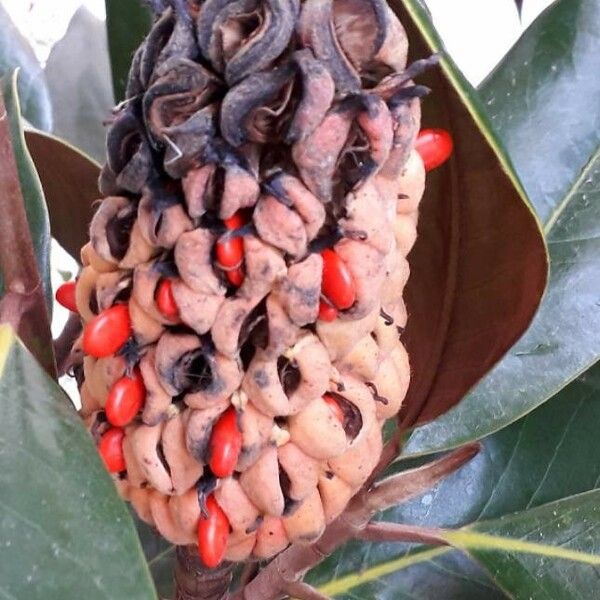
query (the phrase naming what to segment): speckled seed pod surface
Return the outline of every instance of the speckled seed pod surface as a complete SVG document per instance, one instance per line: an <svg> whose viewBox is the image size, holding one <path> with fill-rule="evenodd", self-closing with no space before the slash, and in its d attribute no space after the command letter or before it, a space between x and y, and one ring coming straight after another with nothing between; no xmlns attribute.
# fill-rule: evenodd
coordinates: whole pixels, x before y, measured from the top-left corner
<svg viewBox="0 0 600 600"><path fill-rule="evenodd" d="M90 227L90 242L83 248L75 298L85 331L73 350L79 363L82 413L121 494L143 519L174 544L198 544L205 564L271 557L290 545L314 542L365 482L381 455L383 424L398 413L409 383L409 359L399 337L408 320L402 292L410 273L406 256L415 242L419 201L424 191L425 169L414 146L420 125L420 99L424 89L411 81L422 66L406 67L407 41L404 30L384 0L208 0L204 2L181 2L160 14L133 60L125 101L116 108L107 138L107 161L100 179L102 198Z"/></svg>

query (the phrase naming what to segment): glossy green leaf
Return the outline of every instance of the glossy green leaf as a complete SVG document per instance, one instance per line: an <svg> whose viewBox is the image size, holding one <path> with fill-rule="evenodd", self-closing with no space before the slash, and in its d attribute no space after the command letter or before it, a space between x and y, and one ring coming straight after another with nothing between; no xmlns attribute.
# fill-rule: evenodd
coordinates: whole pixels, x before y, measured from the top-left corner
<svg viewBox="0 0 600 600"><path fill-rule="evenodd" d="M48 211L40 181L26 144L22 127L21 110L17 89L20 70L16 70L12 73L4 76L0 81L0 86L4 99L9 120L13 150L15 156L20 183L40 275L45 289L48 309L51 315L52 299L52 293L50 281L50 232Z"/></svg>
<svg viewBox="0 0 600 600"><path fill-rule="evenodd" d="M495 577L496 582L516 600L583 600L595 597L600 586L600 490L594 490L583 494L563 499L547 505L494 521L481 523L475 529L451 533L446 537L453 545L467 551Z"/></svg>
<svg viewBox="0 0 600 600"><path fill-rule="evenodd" d="M50 100L44 73L31 47L15 26L5 8L0 4L0 77L13 72L17 68L21 69L18 86L19 96L24 117L35 126L44 130L50 130L52 126L52 114Z"/></svg>
<svg viewBox="0 0 600 600"><path fill-rule="evenodd" d="M45 68L45 72L52 102L54 124L53 133L71 143L102 163L105 157L105 123L111 115L111 109L114 104L105 24L82 6L75 13L64 36L52 49Z"/></svg>
<svg viewBox="0 0 600 600"><path fill-rule="evenodd" d="M128 73L133 54L149 30L152 22L152 16L148 7L139 0L105 0L107 21L106 22L112 70L113 88L116 101L124 99Z"/></svg>
<svg viewBox="0 0 600 600"><path fill-rule="evenodd" d="M410 502L386 512L380 517L384 520L430 527L456 528L481 523L483 527L500 522L507 514L527 514L541 506L595 490L600 484L600 452L596 432L600 417L600 363L549 401L513 425L485 439L481 453L467 465L431 490ZM353 544L347 546L311 573L311 580L329 590L342 590L337 598L390 599L411 594L420 600L427 600L441 597L456 600L479 600L489 593L493 599L502 595L485 575L454 550L446 548L426 549L404 544ZM551 572L555 567L543 559L546 563L546 569ZM596 543L600 543L600 532L595 532ZM573 521L573 528L581 524ZM403 462L395 466L402 469Z"/></svg>
<svg viewBox="0 0 600 600"><path fill-rule="evenodd" d="M0 328L0 403L2 407L2 427L0 433L0 594L2 598L36 600L83 598L91 600L150 600L156 597L131 518L100 461L91 439L64 393L40 368L35 360L14 336L6 325Z"/></svg>
<svg viewBox="0 0 600 600"><path fill-rule="evenodd" d="M410 317L403 338L411 360L411 383L402 413L405 426L435 418L455 405L476 382L496 363L524 332L534 315L546 283L547 263L544 242L537 222L528 203L519 192L520 188L508 159L494 135L478 96L443 50L427 11L415 0L395 1L391 3L407 30L412 60L425 57L435 50L442 53L441 68L432 70L417 80L433 90L423 103L422 127L441 127L451 131L455 145L453 155L446 165L429 173L420 212L417 243L409 256L411 272L405 295Z"/></svg>
<svg viewBox="0 0 600 600"><path fill-rule="evenodd" d="M99 197L97 182L101 167L90 158L63 140L35 130L28 130L25 134L26 141L40 178L50 213L50 225L52 236L78 261L80 248L88 241L88 229L94 210L93 204Z"/></svg>
<svg viewBox="0 0 600 600"><path fill-rule="evenodd" d="M493 371L454 409L436 421L415 430L404 451L405 455L425 453L452 447L486 435L510 423L545 401L596 361L600 354L600 246L600 78L589 75L600 72L600 32L591 24L600 22L600 5L594 0L561 0L549 8L532 26L484 85L481 92L496 127L508 150L543 222L551 257L551 277L548 291L541 308L528 332Z"/></svg>

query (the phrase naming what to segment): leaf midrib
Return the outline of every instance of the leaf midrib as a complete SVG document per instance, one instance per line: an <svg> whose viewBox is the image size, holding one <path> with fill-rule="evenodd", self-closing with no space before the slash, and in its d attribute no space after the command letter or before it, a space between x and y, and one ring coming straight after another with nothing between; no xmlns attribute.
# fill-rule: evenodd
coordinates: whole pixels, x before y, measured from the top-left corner
<svg viewBox="0 0 600 600"><path fill-rule="evenodd" d="M573 197L575 196L595 165L600 159L600 147L599 145L595 152L590 158L581 171L579 176L575 179L564 197L550 214L548 220L544 226L543 231L546 237L550 233L557 221L565 210L569 205Z"/></svg>

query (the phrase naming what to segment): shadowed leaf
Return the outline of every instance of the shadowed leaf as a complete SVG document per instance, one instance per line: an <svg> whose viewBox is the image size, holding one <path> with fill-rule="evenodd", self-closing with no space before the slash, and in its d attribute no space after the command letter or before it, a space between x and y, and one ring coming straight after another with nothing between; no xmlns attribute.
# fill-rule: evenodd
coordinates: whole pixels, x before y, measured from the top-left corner
<svg viewBox="0 0 600 600"><path fill-rule="evenodd" d="M64 36L52 49L45 68L45 72L52 101L54 124L53 133L73 144L99 161L103 161L105 157L105 122L110 116L111 109L114 103L113 96L105 26L104 22L96 18L84 7L80 7L74 15Z"/></svg>
<svg viewBox="0 0 600 600"><path fill-rule="evenodd" d="M50 214L50 224L52 236L75 258L79 260L79 250L88 241L88 226L93 214L93 202L98 198L97 181L100 170L99 165L72 146L60 139L34 130L28 130L25 135L28 147L37 169L41 180Z"/></svg>
<svg viewBox="0 0 600 600"><path fill-rule="evenodd" d="M0 524L0 597L45 600L52 598L85 598L89 600L157 600L131 518L100 461L91 439L61 388L49 379L7 326L0 328L0 401L3 427L0 431L0 505L3 509Z"/></svg>
<svg viewBox="0 0 600 600"><path fill-rule="evenodd" d="M436 451L460 445L506 426L549 398L597 360L600 355L600 254L600 85L600 79L589 74L600 72L600 33L589 24L600 22L600 5L594 0L560 0L545 11L525 34L482 87L481 93L493 122L505 144L543 222L551 256L551 275L547 295L529 331L490 374L454 409L436 421L415 430L405 449L405 455Z"/></svg>
<svg viewBox="0 0 600 600"><path fill-rule="evenodd" d="M477 94L448 57L443 56L440 68L418 79L433 90L423 103L423 127L441 127L451 131L456 147L449 163L429 174L420 213L417 242L409 257L411 273L405 296L410 317L404 337L411 360L411 385L403 407L403 420L406 425L433 419L458 403L464 395L505 353L525 331L536 310L546 282L547 262L541 231L529 205L519 191L519 185L510 163L493 133ZM443 49L427 12L419 1L391 2L407 29L412 60Z"/></svg>
<svg viewBox="0 0 600 600"><path fill-rule="evenodd" d="M45 130L50 130L52 126L52 113L50 99L44 73L29 43L21 34L13 23L4 7L0 3L0 76L10 73L16 68L20 67L20 73L18 87L21 106L23 116L36 127Z"/></svg>
<svg viewBox="0 0 600 600"><path fill-rule="evenodd" d="M133 54L149 30L152 22L152 15L150 9L140 0L105 0L107 20L106 22L112 70L114 95L117 102L124 98L127 78Z"/></svg>

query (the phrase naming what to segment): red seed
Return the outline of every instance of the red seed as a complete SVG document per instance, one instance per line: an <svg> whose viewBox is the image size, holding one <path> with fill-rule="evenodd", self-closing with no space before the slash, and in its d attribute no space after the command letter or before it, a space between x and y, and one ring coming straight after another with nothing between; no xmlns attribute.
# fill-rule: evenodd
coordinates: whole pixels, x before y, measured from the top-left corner
<svg viewBox="0 0 600 600"><path fill-rule="evenodd" d="M419 132L415 145L415 148L422 158L424 165L426 171L430 171L440 166L448 160L452 153L453 149L453 141L450 133L442 129L424 129Z"/></svg>
<svg viewBox="0 0 600 600"><path fill-rule="evenodd" d="M106 416L108 421L113 425L119 427L123 427L131 422L135 417L143 406L146 395L146 389L139 369L135 369L131 377L125 376L120 378L114 383L109 392L105 407Z"/></svg>
<svg viewBox="0 0 600 600"><path fill-rule="evenodd" d="M85 326L83 334L83 349L85 353L94 357L98 358L110 356L120 349L130 336L131 330L131 323L127 304L118 304L103 311L88 322Z"/></svg>
<svg viewBox="0 0 600 600"><path fill-rule="evenodd" d="M78 312L76 304L76 281L70 281L62 284L57 290L55 294L56 301L64 307L73 312Z"/></svg>
<svg viewBox="0 0 600 600"><path fill-rule="evenodd" d="M356 298L353 279L348 268L336 252L330 249L325 249L321 254L323 261L322 286L321 291L326 297L338 310L342 310L350 308L354 303Z"/></svg>
<svg viewBox="0 0 600 600"><path fill-rule="evenodd" d="M244 255L243 240L240 236L235 238L216 242L215 253L218 267L225 271L228 279L231 284L238 287L243 283L244 277L244 272L242 268ZM231 217L223 221L228 230L234 230L243 226L244 222L240 214L236 213Z"/></svg>
<svg viewBox="0 0 600 600"><path fill-rule="evenodd" d="M328 394L323 395L323 399L329 407L339 422L343 425L344 421L344 413L338 401L332 396Z"/></svg>
<svg viewBox="0 0 600 600"><path fill-rule="evenodd" d="M231 217L224 219L224 223L227 229L232 230L241 228L245 223L241 213L237 212Z"/></svg>
<svg viewBox="0 0 600 600"><path fill-rule="evenodd" d="M223 561L227 546L229 536L230 526L228 519L224 512L217 502L212 493L206 500L206 515L201 515L198 524L198 544L200 557L205 566L209 568L215 568Z"/></svg>
<svg viewBox="0 0 600 600"><path fill-rule="evenodd" d="M334 321L337 317L338 313L337 309L327 302L322 300L321 299L319 306L319 313L318 318L323 321L330 322Z"/></svg>
<svg viewBox="0 0 600 600"><path fill-rule="evenodd" d="M214 475L220 478L225 478L232 474L237 463L242 446L242 434L238 427L237 420L237 414L234 407L229 407L217 421L213 427L211 435L209 448L210 456L209 466Z"/></svg>
<svg viewBox="0 0 600 600"><path fill-rule="evenodd" d="M120 428L111 428L104 433L100 439L98 446L99 453L107 469L111 473L118 473L126 470L126 465L123 451L123 447L124 430Z"/></svg>
<svg viewBox="0 0 600 600"><path fill-rule="evenodd" d="M226 276L229 282L233 285L237 287L241 286L244 280L245 276L243 268L240 267L226 272Z"/></svg>
<svg viewBox="0 0 600 600"><path fill-rule="evenodd" d="M179 310L173 294L172 284L172 280L168 279L162 279L157 286L155 297L158 308L162 315L170 319L179 319Z"/></svg>

